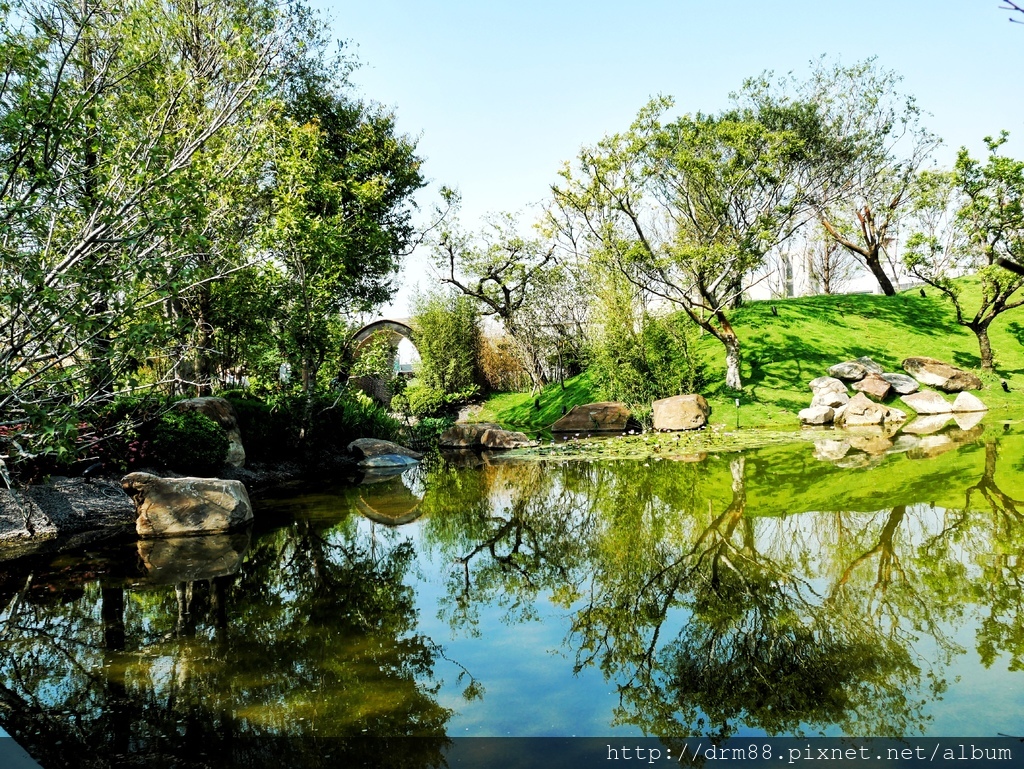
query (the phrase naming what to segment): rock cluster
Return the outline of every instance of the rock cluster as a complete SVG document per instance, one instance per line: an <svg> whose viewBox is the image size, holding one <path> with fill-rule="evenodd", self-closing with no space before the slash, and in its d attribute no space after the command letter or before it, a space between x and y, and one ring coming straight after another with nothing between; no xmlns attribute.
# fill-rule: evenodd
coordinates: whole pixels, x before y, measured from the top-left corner
<svg viewBox="0 0 1024 769"><path fill-rule="evenodd" d="M799 416L803 425L874 426L904 422L908 416L902 411L881 403L893 395L899 395L907 405L923 416L986 411L980 399L963 390L980 388L981 382L975 375L931 358L907 358L902 365L911 375L887 372L868 356L830 366L828 376L818 377L809 383L813 396L809 407L800 411ZM932 385L949 392L960 392L952 404L939 393L931 390L921 391L920 384ZM851 398L847 389L848 381L856 394Z"/></svg>

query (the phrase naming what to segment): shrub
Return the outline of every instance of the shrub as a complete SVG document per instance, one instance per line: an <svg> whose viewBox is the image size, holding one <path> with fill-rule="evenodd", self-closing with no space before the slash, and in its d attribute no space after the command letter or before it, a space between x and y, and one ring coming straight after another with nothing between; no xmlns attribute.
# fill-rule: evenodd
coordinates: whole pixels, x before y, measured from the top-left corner
<svg viewBox="0 0 1024 769"><path fill-rule="evenodd" d="M488 389L492 391L505 392L525 391L531 387L529 372L524 368L510 338L506 335L498 336L483 336L480 347L480 365L481 373Z"/></svg>
<svg viewBox="0 0 1024 769"><path fill-rule="evenodd" d="M422 451L426 451L436 447L441 434L456 422L452 417L425 417L413 426L406 428L403 432L404 439L411 448Z"/></svg>
<svg viewBox="0 0 1024 769"><path fill-rule="evenodd" d="M416 331L414 342L421 358L418 378L428 387L445 395L463 392L479 383L477 363L480 335L476 306L469 297L438 292L416 299L412 324Z"/></svg>
<svg viewBox="0 0 1024 769"><path fill-rule="evenodd" d="M707 382L706 366L694 349L695 329L690 321L681 314L658 319L644 312L635 323L630 315L625 313L607 319L592 348L592 367L595 383L610 399L624 402L642 423L649 425L652 401L674 395L699 391Z"/></svg>
<svg viewBox="0 0 1024 769"><path fill-rule="evenodd" d="M217 472L223 464L227 455L229 442L225 430L212 419L196 411L170 411L159 417L152 431L152 446L157 459L173 470L190 474L207 475Z"/></svg>
<svg viewBox="0 0 1024 769"><path fill-rule="evenodd" d="M247 460L255 462L268 462L286 458L295 450L298 440L298 431L287 409L276 408L258 399L243 397L234 392L226 395L235 411L243 444L245 448Z"/></svg>

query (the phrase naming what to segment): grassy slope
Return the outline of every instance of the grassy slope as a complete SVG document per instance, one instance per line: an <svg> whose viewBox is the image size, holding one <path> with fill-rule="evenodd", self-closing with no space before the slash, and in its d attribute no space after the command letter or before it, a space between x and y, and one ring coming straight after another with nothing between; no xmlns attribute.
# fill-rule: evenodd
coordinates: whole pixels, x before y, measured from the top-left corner
<svg viewBox="0 0 1024 769"><path fill-rule="evenodd" d="M957 325L951 305L930 288L924 298L915 288L892 298L875 295L845 295L751 302L733 314L733 322L741 339L745 388L740 396L740 424L745 427L797 427L796 412L809 405L811 394L806 382L823 374L834 363L868 354L888 371L903 372L899 362L912 355L933 357L981 374L977 341L972 332ZM1001 315L989 329L998 375L981 375L986 387L979 395L998 419L1016 418L1024 404L1024 310ZM561 415L561 408L602 399L586 373L566 383L564 394L557 383L540 393L541 410L536 409L531 394L501 394L489 399L478 418L533 429L547 427ZM715 383L704 393L713 407L711 423L733 425L736 419L735 393ZM706 336L700 345L717 383L724 380L724 350L718 341ZM964 287L966 309L976 305L977 286L969 283ZM1012 392L1003 393L998 379L1007 380ZM892 403L912 415L914 411L898 400ZM772 305L778 309L778 317L771 314Z"/></svg>

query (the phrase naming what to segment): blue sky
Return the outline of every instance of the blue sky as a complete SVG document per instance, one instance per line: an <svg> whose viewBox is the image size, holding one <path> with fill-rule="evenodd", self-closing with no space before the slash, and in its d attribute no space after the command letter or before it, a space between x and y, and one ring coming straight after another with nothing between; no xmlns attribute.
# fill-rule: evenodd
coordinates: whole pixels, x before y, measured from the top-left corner
<svg viewBox="0 0 1024 769"><path fill-rule="evenodd" d="M425 219L441 184L458 187L463 197L462 221L472 230L486 211L515 211L543 200L562 163L573 158L580 147L628 126L636 112L652 95L673 95L679 113L721 109L744 78L766 71L806 73L808 61L825 53L847 64L876 55L881 65L903 75L903 86L930 115L925 123L946 142L939 159L949 163L959 145L981 154L984 136L1006 128L1014 137L1006 151L1024 155L1024 24L1012 24L997 0L906 0L727 2L684 0L637 0L632 4L592 1L444 2L318 0L336 38L349 41L363 65L352 77L359 94L395 109L401 131L417 137L431 186L418 198ZM412 285L427 286L426 254L411 257L392 313L403 314Z"/></svg>

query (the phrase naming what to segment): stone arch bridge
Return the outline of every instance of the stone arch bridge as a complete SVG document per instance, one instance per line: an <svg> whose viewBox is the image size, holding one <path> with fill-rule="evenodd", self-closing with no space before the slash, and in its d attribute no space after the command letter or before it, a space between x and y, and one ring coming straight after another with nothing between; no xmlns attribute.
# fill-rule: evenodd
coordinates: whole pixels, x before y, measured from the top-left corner
<svg viewBox="0 0 1024 769"><path fill-rule="evenodd" d="M381 318L366 324L355 332L352 338L355 356L358 358L362 351L377 335L384 334L391 345L396 347L402 339L406 339L415 347L413 340L414 331L409 318ZM356 376L349 380L353 385L384 405L390 406L392 395L388 383L376 378L367 376ZM411 374L411 370L400 373Z"/></svg>

